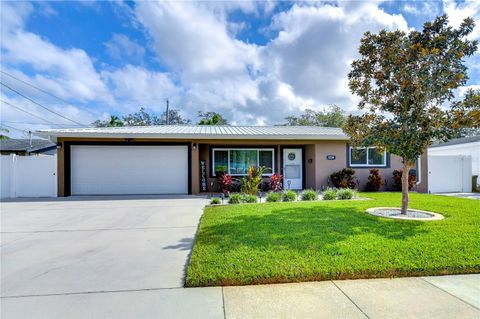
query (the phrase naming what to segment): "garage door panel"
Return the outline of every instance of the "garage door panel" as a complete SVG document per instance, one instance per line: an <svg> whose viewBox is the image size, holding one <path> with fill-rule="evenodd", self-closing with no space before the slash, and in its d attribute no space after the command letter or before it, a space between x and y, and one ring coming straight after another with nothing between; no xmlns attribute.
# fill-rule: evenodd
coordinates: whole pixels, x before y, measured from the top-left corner
<svg viewBox="0 0 480 319"><path fill-rule="evenodd" d="M96 194L100 195L121 194L188 194L188 146L114 146L72 145L71 150L71 194L76 195L87 195Z"/></svg>
<svg viewBox="0 0 480 319"><path fill-rule="evenodd" d="M434 155L436 156L428 155L428 170L429 174L428 181L429 192L434 193L465 192L471 192L471 157L469 156L455 155L457 156L449 155Z"/></svg>

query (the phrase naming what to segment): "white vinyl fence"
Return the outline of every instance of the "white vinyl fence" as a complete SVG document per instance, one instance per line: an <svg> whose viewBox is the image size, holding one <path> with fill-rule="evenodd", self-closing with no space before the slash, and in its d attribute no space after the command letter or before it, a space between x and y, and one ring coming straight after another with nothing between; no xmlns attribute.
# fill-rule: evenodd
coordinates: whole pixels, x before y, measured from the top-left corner
<svg viewBox="0 0 480 319"><path fill-rule="evenodd" d="M14 155L1 155L0 171L1 182L0 187L1 198L32 197L57 197L57 178L56 173L57 163L57 159L56 155L21 156Z"/></svg>
<svg viewBox="0 0 480 319"><path fill-rule="evenodd" d="M429 193L469 192L472 191L472 156L454 155L436 155L434 156L429 154L428 159L428 183Z"/></svg>

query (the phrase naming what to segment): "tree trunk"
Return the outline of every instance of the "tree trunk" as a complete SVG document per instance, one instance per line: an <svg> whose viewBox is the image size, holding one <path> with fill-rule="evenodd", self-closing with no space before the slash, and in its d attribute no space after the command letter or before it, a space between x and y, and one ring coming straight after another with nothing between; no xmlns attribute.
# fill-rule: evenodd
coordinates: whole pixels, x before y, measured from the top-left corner
<svg viewBox="0 0 480 319"><path fill-rule="evenodd" d="M401 212L402 216L407 214L409 199L409 182L408 184L409 178L409 174L410 166L408 163L408 161L404 160L403 166L402 177L402 203Z"/></svg>

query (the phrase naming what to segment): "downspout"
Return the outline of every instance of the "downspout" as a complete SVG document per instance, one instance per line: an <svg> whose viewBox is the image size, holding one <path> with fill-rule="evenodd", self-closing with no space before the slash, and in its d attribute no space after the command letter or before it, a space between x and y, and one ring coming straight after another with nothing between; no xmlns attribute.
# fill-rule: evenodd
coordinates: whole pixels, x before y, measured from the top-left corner
<svg viewBox="0 0 480 319"><path fill-rule="evenodd" d="M421 162L422 160L421 155L417 161L417 180L415 184L418 185L420 184L422 180L421 179L422 174L421 167Z"/></svg>

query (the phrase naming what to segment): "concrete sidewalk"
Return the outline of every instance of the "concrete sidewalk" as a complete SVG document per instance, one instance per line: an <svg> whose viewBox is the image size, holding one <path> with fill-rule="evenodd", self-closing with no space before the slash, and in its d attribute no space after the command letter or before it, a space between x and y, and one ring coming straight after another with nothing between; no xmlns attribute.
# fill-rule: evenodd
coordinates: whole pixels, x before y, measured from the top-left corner
<svg viewBox="0 0 480 319"><path fill-rule="evenodd" d="M455 276L384 279L350 280L301 283L240 287L224 287L224 293L226 318L440 318L480 318L480 275L460 275Z"/></svg>
<svg viewBox="0 0 480 319"><path fill-rule="evenodd" d="M457 275L453 276L386 279L350 280L235 287L191 288L180 288L50 295L14 297L2 298L2 318L439 318L480 318L480 275Z"/></svg>

